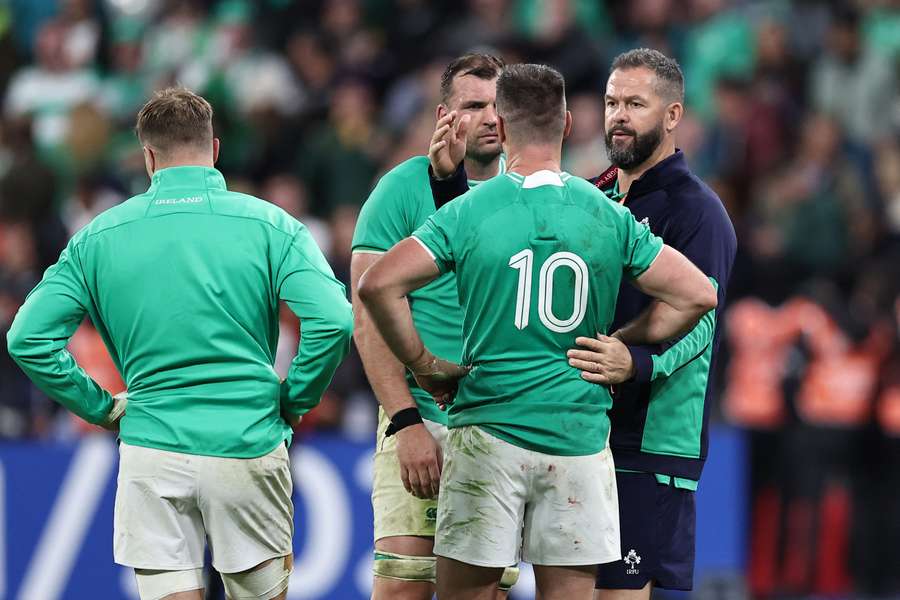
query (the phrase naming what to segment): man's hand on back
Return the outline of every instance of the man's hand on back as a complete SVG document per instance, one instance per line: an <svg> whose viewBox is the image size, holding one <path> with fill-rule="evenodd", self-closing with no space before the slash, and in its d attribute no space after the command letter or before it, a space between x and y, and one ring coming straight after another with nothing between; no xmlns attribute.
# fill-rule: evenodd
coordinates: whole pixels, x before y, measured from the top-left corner
<svg viewBox="0 0 900 600"><path fill-rule="evenodd" d="M570 349L567 353L570 365L582 371L582 378L593 383L612 385L622 383L634 376L634 366L630 351L622 341L615 337L600 335L597 339L586 337L576 337L576 344L582 348L576 349Z"/></svg>
<svg viewBox="0 0 900 600"><path fill-rule="evenodd" d="M419 498L431 499L437 497L441 473L442 461L442 453L440 447L423 423L419 423L403 428L395 434L397 442L397 452L403 484L407 491Z"/></svg>
<svg viewBox="0 0 900 600"><path fill-rule="evenodd" d="M430 143L428 155L434 175L439 179L446 179L452 176L466 155L466 133L470 117L466 115L458 118L456 111L452 111L437 121L434 133Z"/></svg>

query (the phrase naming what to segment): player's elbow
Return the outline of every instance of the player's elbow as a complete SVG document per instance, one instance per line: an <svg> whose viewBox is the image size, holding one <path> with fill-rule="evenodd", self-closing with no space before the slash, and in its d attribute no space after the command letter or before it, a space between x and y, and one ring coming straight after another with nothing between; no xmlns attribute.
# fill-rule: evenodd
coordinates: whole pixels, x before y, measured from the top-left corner
<svg viewBox="0 0 900 600"><path fill-rule="evenodd" d="M6 338L8 355L16 362L20 364L25 359L29 352L29 348L28 337L21 327L17 327L15 321L7 333Z"/></svg>
<svg viewBox="0 0 900 600"><path fill-rule="evenodd" d="M716 308L718 304L718 299L716 290L709 280L705 280L705 285L698 291L694 300L694 309L700 316Z"/></svg>
<svg viewBox="0 0 900 600"><path fill-rule="evenodd" d="M357 292L361 301L366 307L370 307L373 303L377 302L379 298L383 296L387 289L387 283L384 277L380 275L379 270L369 268L361 277L358 284Z"/></svg>

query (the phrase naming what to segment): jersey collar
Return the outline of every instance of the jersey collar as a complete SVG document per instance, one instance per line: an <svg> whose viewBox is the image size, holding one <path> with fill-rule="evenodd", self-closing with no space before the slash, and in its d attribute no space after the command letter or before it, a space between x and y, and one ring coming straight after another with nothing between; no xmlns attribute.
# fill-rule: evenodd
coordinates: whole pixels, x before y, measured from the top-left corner
<svg viewBox="0 0 900 600"><path fill-rule="evenodd" d="M153 175L148 193L154 193L160 190L175 189L188 189L208 191L212 189L223 190L227 189L223 175L215 168L199 166L178 166L158 170Z"/></svg>
<svg viewBox="0 0 900 600"><path fill-rule="evenodd" d="M680 149L676 149L674 154L661 161L648 170L638 179L632 183L627 196L629 200L666 187L673 182L682 177L688 176L690 172L684 154ZM618 191L618 169L614 165L590 181L614 201L622 201L622 196Z"/></svg>

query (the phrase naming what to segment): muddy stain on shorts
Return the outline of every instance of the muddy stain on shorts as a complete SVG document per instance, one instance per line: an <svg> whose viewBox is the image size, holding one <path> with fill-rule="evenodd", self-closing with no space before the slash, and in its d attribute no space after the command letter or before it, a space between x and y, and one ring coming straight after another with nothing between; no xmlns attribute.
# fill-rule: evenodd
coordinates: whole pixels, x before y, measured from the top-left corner
<svg viewBox="0 0 900 600"><path fill-rule="evenodd" d="M467 427L458 430L448 437L448 442L451 450L465 455L477 460L480 455L485 455L490 453L490 442L486 435L475 427Z"/></svg>

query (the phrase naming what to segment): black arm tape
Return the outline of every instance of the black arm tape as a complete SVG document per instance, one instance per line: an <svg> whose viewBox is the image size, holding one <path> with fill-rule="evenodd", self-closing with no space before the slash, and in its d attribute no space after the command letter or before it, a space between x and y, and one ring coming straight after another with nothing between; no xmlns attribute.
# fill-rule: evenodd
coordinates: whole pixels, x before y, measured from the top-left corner
<svg viewBox="0 0 900 600"><path fill-rule="evenodd" d="M390 422L385 432L385 436L389 437L401 430L409 426L424 422L417 407L410 407L399 411L392 416Z"/></svg>

